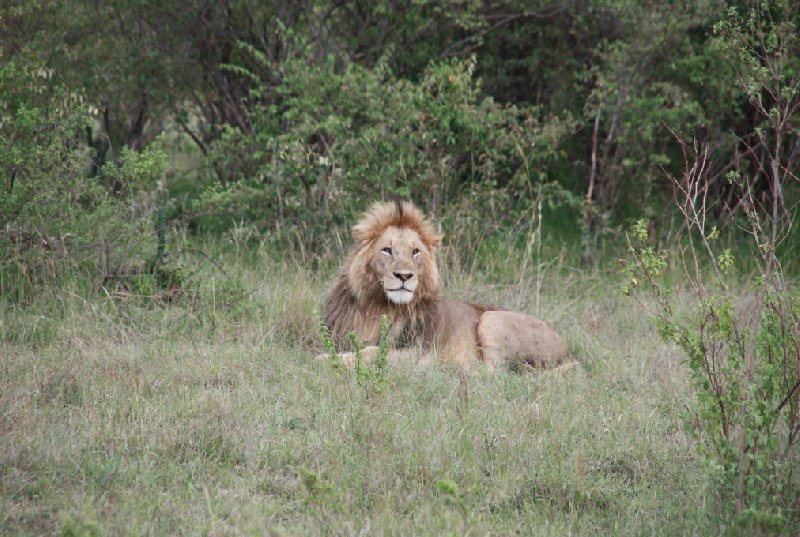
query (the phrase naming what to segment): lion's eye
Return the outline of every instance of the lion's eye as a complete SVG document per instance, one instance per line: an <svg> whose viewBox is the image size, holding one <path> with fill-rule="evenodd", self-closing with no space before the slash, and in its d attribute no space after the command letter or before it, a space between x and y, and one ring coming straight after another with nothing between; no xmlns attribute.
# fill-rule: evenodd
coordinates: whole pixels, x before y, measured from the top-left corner
<svg viewBox="0 0 800 537"><path fill-rule="evenodd" d="M415 248L412 253L413 256L415 256L419 254L420 252L419 250Z"/></svg>
<svg viewBox="0 0 800 537"><path fill-rule="evenodd" d="M392 254L392 249L389 247L384 247L381 251L391 256Z"/></svg>

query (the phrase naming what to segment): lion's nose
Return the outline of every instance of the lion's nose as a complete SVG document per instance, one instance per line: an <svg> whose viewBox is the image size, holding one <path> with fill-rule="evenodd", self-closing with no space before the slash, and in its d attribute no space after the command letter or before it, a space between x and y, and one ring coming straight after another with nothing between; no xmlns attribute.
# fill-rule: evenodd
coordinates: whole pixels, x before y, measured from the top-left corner
<svg viewBox="0 0 800 537"><path fill-rule="evenodd" d="M412 278L414 274L413 272L393 272L394 276L397 278L402 282L404 282Z"/></svg>

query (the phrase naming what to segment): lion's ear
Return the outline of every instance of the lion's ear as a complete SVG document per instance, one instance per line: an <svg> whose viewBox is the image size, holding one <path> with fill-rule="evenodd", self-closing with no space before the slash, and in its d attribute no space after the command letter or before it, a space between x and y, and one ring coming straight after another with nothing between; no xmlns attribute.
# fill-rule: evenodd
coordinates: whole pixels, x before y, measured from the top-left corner
<svg viewBox="0 0 800 537"><path fill-rule="evenodd" d="M443 236L443 232L434 232L430 233L427 233L422 237L428 247L432 249L437 249L440 247Z"/></svg>
<svg viewBox="0 0 800 537"><path fill-rule="evenodd" d="M353 227L352 232L353 237L355 241L359 244L363 244L367 242L371 239L373 234L371 231L369 226L360 224Z"/></svg>
<svg viewBox="0 0 800 537"><path fill-rule="evenodd" d="M393 204L379 202L375 202L370 207L361 217L357 224L353 227L352 232L353 237L358 244L363 245L377 237L385 227L389 225L396 216Z"/></svg>

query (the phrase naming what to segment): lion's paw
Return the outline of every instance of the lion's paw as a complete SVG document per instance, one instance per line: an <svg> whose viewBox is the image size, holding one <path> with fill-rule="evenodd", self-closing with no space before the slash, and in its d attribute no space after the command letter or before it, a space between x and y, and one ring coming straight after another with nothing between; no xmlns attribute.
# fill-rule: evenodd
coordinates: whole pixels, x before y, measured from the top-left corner
<svg viewBox="0 0 800 537"><path fill-rule="evenodd" d="M315 360L321 362L326 362L332 358L335 360L341 360L342 364L348 367L354 367L358 359L358 355L354 352L346 352L344 353L331 354L327 353L319 354L315 356ZM360 353L362 361L366 363L374 359L380 351L379 347L375 346L366 346Z"/></svg>

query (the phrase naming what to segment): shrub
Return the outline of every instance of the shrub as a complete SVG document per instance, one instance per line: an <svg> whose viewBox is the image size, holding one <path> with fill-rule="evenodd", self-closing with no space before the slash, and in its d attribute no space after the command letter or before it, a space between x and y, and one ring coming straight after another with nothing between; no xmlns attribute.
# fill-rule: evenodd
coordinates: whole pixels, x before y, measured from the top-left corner
<svg viewBox="0 0 800 537"><path fill-rule="evenodd" d="M790 523L797 523L800 486L794 469L798 461L797 438L800 431L800 400L797 358L800 354L800 296L786 287L780 276L761 277L749 296L734 296L731 291L733 278L727 269L733 262L729 251L721 253L709 248L710 263L719 270L720 279L705 274L698 252L691 253L692 266L699 267L686 275L693 291L694 305L686 312L676 311L669 288L663 284L662 271L666 264L666 254L657 252L647 241L646 222L640 221L635 227L625 293L632 294L634 288L642 284L656 294L657 306L651 312L657 319L662 338L678 345L685 352L697 398L688 418L695 428L707 463L723 526L735 522L749 532L756 530L785 532ZM703 238L702 243L711 247L711 239Z"/></svg>
<svg viewBox="0 0 800 537"><path fill-rule="evenodd" d="M0 89L4 98L0 100L0 171L5 181L0 199L0 274L0 293L13 299L24 300L41 284L57 282L65 273L80 269L96 287L141 265L145 259L156 259L159 251L154 219L163 178L168 164L166 154L156 145L138 153L123 149L119 163L106 165L99 177L91 177L91 153L83 141L83 132L92 120L81 94L47 86L51 74L46 68L8 62L0 67Z"/></svg>
<svg viewBox="0 0 800 537"><path fill-rule="evenodd" d="M285 236L290 229L303 244L313 244L331 225L353 221L360 200L393 197L412 198L438 217L460 199L474 200L502 192L508 205L526 209L538 199L571 200L571 195L547 173L549 165L560 156L558 144L571 129L572 121L538 116L537 109L503 105L481 96L479 82L474 78L475 60L454 60L431 64L418 82L396 78L384 62L370 68L332 58L316 63L297 56L286 61L278 87L256 81L249 118L251 133L228 127L211 154L227 181L244 182L240 198L245 214L263 222L268 233ZM257 56L259 52L245 47L248 52Z"/></svg>
<svg viewBox="0 0 800 537"><path fill-rule="evenodd" d="M660 275L667 256L647 244L647 224L642 220L634 227L635 245L631 243L626 294L641 282L654 292L658 302L653 314L658 318L662 335L685 350L698 397L693 413L708 460L722 514L721 525L730 531L795 533L800 522L800 485L795 470L800 459L797 448L800 431L800 296L785 276L779 246L790 236L797 207L792 207L783 192L799 180L787 164L784 143L792 136L795 113L800 107L800 79L797 75L797 52L800 46L797 30L799 8L796 3L778 2L774 5L754 4L743 14L731 7L728 18L715 26L720 46L735 72L760 124L751 137L770 149L762 167L749 176L745 171L732 171L726 176L732 193L738 198L735 205L714 201L708 147L696 142L692 148L682 142L686 164L683 177L673 179L676 203L683 219L688 245L682 252L686 278L691 287L695 305L689 313L677 313ZM737 263L731 250L717 247L721 231L710 223L715 212L726 214L736 236L743 232L751 241L741 250L750 253L756 281L741 297L733 293L731 270Z"/></svg>

